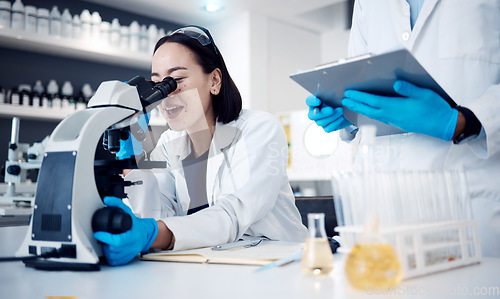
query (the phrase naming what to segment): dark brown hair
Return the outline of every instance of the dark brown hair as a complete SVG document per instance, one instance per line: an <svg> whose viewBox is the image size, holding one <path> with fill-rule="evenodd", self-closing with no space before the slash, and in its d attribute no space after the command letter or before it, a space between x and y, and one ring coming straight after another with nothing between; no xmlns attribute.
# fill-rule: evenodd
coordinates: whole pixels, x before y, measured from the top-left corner
<svg viewBox="0 0 500 299"><path fill-rule="evenodd" d="M175 34L165 36L160 39L155 46L153 55L159 47L165 43L170 42L178 43L187 47L195 54L196 61L202 68L204 73L208 74L217 68L221 69L222 77L222 84L219 94L213 96L213 107L215 118L218 122L227 123L237 119L242 109L242 101L240 93L234 82L229 74L223 58L212 39L210 44L204 46L196 39L182 33L174 33ZM207 32L209 31L203 28Z"/></svg>

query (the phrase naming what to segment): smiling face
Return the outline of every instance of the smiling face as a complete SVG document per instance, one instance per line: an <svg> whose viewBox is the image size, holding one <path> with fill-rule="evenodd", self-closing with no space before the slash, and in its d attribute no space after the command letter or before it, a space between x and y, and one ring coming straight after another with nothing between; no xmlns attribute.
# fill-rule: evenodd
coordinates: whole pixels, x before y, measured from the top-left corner
<svg viewBox="0 0 500 299"><path fill-rule="evenodd" d="M187 130L188 133L211 129L215 124L215 120L212 103L212 96L219 93L221 85L221 73L218 68L208 74L204 73L202 67L197 63L195 55L189 48L178 43L168 42L159 47L154 54L152 61L152 71L151 80L155 82L161 82L166 76L171 76L176 80L178 85L177 89L166 98L162 102L158 107L171 129L177 131Z"/></svg>

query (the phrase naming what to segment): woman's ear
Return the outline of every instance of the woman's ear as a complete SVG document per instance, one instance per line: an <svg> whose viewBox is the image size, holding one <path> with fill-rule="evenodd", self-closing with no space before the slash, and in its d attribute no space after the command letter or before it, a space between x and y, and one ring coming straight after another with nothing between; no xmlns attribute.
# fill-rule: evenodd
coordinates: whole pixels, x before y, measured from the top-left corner
<svg viewBox="0 0 500 299"><path fill-rule="evenodd" d="M222 83L222 74L220 69L218 67L211 72L210 77L211 83L211 87L210 91L212 95L217 95L219 94Z"/></svg>

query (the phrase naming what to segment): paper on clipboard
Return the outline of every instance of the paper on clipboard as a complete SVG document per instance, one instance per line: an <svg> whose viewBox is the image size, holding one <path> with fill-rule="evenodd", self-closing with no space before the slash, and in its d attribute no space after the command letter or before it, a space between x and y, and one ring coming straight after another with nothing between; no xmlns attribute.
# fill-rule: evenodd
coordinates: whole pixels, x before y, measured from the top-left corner
<svg viewBox="0 0 500 299"><path fill-rule="evenodd" d="M407 49L403 48L382 54L374 55L369 54L342 60L327 64L321 65L310 70L299 72L290 76L294 81L319 98L327 105L334 107L342 106L341 102L346 89L353 89L386 96L398 96L393 89L393 85L396 80L405 80L418 86L431 89L443 97L452 107L456 106L455 102L427 72ZM344 117L358 127L364 124L375 124L377 128L377 135L384 135L402 133L400 129L388 125L353 112L344 107Z"/></svg>

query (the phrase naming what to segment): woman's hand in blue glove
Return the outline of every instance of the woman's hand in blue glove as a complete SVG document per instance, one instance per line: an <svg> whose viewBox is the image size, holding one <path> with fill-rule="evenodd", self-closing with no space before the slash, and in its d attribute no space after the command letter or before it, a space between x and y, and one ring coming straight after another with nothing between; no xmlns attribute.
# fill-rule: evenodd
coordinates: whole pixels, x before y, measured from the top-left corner
<svg viewBox="0 0 500 299"><path fill-rule="evenodd" d="M306 98L306 103L309 107L308 118L316 122L317 125L322 127L324 131L328 133L342 129L352 125L349 121L344 118L343 113L343 108L340 107L334 108L323 104L321 100L312 95Z"/></svg>
<svg viewBox="0 0 500 299"><path fill-rule="evenodd" d="M134 135L129 132L128 139L124 140L120 140L120 150L116 154L116 156L119 160L128 159L133 156L139 155L143 153L143 149L142 142L137 140ZM136 124L132 125L131 131L133 127L138 125L140 127L135 129L140 129L144 132L146 132L150 119L150 113L146 114L141 114Z"/></svg>
<svg viewBox="0 0 500 299"><path fill-rule="evenodd" d="M119 207L132 217L132 226L130 230L120 234L112 234L108 232L100 231L94 233L94 238L103 243L103 250L109 264L113 266L126 264L132 260L141 252L146 252L150 248L158 233L158 223L152 218L146 218L142 219L135 216L129 207L123 203L120 198L108 196L104 198L104 203L108 206L115 207Z"/></svg>
<svg viewBox="0 0 500 299"><path fill-rule="evenodd" d="M423 134L450 141L454 134L457 122L458 114L458 110L453 108L440 96L432 90L418 87L408 82L399 80L394 83L394 90L403 97L389 97L374 95L369 93L353 90L347 90L344 95L342 102L344 106L353 111L367 116L371 118L396 127L404 131Z"/></svg>

